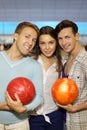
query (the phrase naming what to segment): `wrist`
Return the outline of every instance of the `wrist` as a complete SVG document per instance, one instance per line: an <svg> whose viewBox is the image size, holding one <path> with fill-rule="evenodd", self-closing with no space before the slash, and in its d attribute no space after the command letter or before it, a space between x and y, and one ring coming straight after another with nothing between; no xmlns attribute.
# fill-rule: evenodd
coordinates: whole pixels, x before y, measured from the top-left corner
<svg viewBox="0 0 87 130"><path fill-rule="evenodd" d="M27 108L24 106L22 106L22 107L18 109L18 113L23 113L27 111Z"/></svg>

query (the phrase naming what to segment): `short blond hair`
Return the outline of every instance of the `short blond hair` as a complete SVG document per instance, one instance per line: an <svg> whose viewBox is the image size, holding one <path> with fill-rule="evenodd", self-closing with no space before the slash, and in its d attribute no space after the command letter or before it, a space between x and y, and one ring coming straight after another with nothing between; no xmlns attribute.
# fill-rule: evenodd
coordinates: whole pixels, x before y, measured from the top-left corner
<svg viewBox="0 0 87 130"><path fill-rule="evenodd" d="M30 27L34 29L37 33L38 36L39 32L39 29L36 25L31 23L32 22L23 22L19 23L15 30L15 34L16 33L20 34L25 27Z"/></svg>

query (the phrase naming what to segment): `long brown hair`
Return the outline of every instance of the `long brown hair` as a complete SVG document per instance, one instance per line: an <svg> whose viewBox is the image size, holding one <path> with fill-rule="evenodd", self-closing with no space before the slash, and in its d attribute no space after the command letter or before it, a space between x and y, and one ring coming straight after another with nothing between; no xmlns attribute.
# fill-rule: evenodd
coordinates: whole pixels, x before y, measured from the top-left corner
<svg viewBox="0 0 87 130"><path fill-rule="evenodd" d="M57 58L57 62L58 66L57 67L57 71L59 72L59 76L60 75L62 68L62 63L61 52L60 48L58 44L57 36L53 27L47 26L45 26L41 28L39 34L39 36L42 35L47 34L54 38L56 41L56 49L53 55L55 55ZM39 47L39 38L40 37L38 37L36 49L35 48L36 51L36 53L37 59L38 57L41 53L41 51Z"/></svg>

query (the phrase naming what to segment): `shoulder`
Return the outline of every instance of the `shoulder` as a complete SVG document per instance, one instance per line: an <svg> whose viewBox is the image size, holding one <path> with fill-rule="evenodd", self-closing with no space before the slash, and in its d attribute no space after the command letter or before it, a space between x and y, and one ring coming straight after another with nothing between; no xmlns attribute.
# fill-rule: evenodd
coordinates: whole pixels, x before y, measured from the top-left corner
<svg viewBox="0 0 87 130"><path fill-rule="evenodd" d="M40 66L40 63L38 61L31 57L28 57L28 60L26 60L34 66Z"/></svg>
<svg viewBox="0 0 87 130"><path fill-rule="evenodd" d="M85 60L85 58L87 62L87 51L84 49L83 48L81 55L82 55L82 59Z"/></svg>
<svg viewBox="0 0 87 130"><path fill-rule="evenodd" d="M83 49L78 58L79 62L84 65L87 66L87 51L84 49Z"/></svg>

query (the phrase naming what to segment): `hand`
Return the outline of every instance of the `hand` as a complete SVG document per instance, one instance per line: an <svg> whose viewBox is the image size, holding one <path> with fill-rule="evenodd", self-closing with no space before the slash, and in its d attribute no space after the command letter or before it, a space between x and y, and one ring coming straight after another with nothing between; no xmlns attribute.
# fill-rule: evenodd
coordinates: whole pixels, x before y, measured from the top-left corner
<svg viewBox="0 0 87 130"><path fill-rule="evenodd" d="M22 113L26 111L27 110L25 106L24 106L19 98L19 97L16 93L15 95L16 101L12 100L8 92L6 90L6 96L5 94L7 104L10 108L11 109L19 113Z"/></svg>
<svg viewBox="0 0 87 130"><path fill-rule="evenodd" d="M65 105L61 105L57 103L58 106L61 107L69 112L73 113L76 112L76 106L74 106L71 104Z"/></svg>
<svg viewBox="0 0 87 130"><path fill-rule="evenodd" d="M6 102L2 102L1 104L0 102L0 110L11 110L11 109L7 104Z"/></svg>

